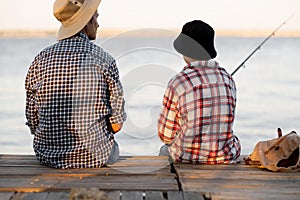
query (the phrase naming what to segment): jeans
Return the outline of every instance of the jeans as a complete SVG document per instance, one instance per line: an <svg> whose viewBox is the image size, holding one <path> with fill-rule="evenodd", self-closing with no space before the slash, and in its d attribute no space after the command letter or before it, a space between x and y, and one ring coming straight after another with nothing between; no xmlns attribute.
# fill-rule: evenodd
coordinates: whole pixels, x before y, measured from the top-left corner
<svg viewBox="0 0 300 200"><path fill-rule="evenodd" d="M168 156L168 159L170 163L173 163L174 162L171 156L170 155L168 148L168 145L166 144L164 145L160 148L159 155L160 156Z"/></svg>
<svg viewBox="0 0 300 200"><path fill-rule="evenodd" d="M119 147L118 143L114 140L114 143L109 157L106 163L104 164L107 165L112 164L118 160L119 156Z"/></svg>

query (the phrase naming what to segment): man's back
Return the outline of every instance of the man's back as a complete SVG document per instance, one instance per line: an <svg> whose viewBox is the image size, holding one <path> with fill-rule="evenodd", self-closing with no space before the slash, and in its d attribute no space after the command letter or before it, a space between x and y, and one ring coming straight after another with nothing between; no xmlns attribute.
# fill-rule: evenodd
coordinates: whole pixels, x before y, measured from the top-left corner
<svg viewBox="0 0 300 200"><path fill-rule="evenodd" d="M30 68L26 78L27 104L26 114L31 130L34 135L34 149L37 157L42 164L60 168L100 167L106 162L111 151L113 143L113 133L107 130L107 117L112 114L112 107L117 107L122 109L123 102L122 87L119 81L118 72L113 58L99 47L90 42L85 33L79 33L76 36L63 40L41 52L35 59ZM116 116L116 121L122 121L124 117L121 112ZM108 91L108 87L112 88L111 92Z"/></svg>

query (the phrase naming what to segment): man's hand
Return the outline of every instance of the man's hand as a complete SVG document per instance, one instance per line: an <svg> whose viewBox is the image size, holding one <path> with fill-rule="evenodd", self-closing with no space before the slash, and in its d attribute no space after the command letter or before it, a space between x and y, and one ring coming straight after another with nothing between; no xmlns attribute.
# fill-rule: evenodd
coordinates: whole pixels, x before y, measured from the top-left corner
<svg viewBox="0 0 300 200"><path fill-rule="evenodd" d="M121 129L123 124L111 124L112 131L115 133L119 132Z"/></svg>

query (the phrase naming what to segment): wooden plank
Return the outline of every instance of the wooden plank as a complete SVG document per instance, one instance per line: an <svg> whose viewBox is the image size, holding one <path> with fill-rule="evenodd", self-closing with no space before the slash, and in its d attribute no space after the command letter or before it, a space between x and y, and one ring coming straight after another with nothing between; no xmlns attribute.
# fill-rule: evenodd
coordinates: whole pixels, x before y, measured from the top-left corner
<svg viewBox="0 0 300 200"><path fill-rule="evenodd" d="M300 193L300 172L296 173L275 173L271 172L251 166L243 165L199 165L175 163L175 170L179 177L183 192L179 191L175 175L170 172L170 167L166 157L152 156L140 156L136 157L128 156L120 157L119 161L112 166L94 169L76 169L64 170L45 167L38 164L34 156L26 155L0 155L0 191L12 192L10 193L0 193L6 197L11 194L10 199L14 200L33 199L66 199L71 188L88 188L95 187L104 190L109 190L108 194L114 199L120 199L120 190L124 198L136 198L140 199L141 195L145 199L194 199L198 198L203 199L299 199ZM21 193L23 192L42 192L40 193ZM16 190L19 193L11 193Z"/></svg>
<svg viewBox="0 0 300 200"><path fill-rule="evenodd" d="M133 156L120 157L120 160L114 164L107 167L88 169L70 169L64 170L51 168L39 165L36 161L34 156L12 155L0 155L0 191L36 192L49 191L54 191L54 192L70 190L72 188L78 188L82 187L86 188L93 187L97 187L101 189L112 190L156 190L154 191L162 190L166 191L170 189L173 190L177 190L178 186L175 178L175 174L171 174L167 156L141 156L131 157Z"/></svg>
<svg viewBox="0 0 300 200"><path fill-rule="evenodd" d="M113 190L123 190L121 189L130 190L161 190L165 191L170 190L177 190L178 188L177 183L173 175L163 175L159 176L147 175L127 175L121 176L117 175L107 176L100 176L95 175L91 176L82 177L48 176L42 176L28 177L24 176L20 177L0 177L0 191L6 192L10 191L29 192L52 191L64 191L68 190L72 188L89 187L96 187L100 189Z"/></svg>
<svg viewBox="0 0 300 200"><path fill-rule="evenodd" d="M0 162L0 166L11 166L26 167L31 167L33 166L38 167L41 165L37 162L39 161L33 160L1 160Z"/></svg>
<svg viewBox="0 0 300 200"><path fill-rule="evenodd" d="M50 173L52 174L56 173L60 174L79 173L98 173L107 174L120 172L131 173L150 173L155 174L160 172L160 170L164 169L163 173L170 169L168 160L166 156L148 156L124 157L120 157L119 161L114 164L107 167L100 168L94 169L70 169L65 171L61 171L61 169L54 169L47 167L39 165L34 156L24 156L24 157L16 155L1 155L0 160L0 175L12 175L30 174L32 171L32 174Z"/></svg>
<svg viewBox="0 0 300 200"><path fill-rule="evenodd" d="M118 161L112 165L108 166L115 168L113 167L142 166L158 166L169 167L169 163L167 157L165 156L125 156L127 157L121 156ZM21 156L23 155L0 155L0 166L13 166L18 167L16 166L23 167L32 167L32 166L44 168L41 166L33 155L29 156L27 155Z"/></svg>
<svg viewBox="0 0 300 200"><path fill-rule="evenodd" d="M121 171L128 173L156 173L160 171L161 169L165 169L170 170L168 159L166 156L146 156L148 157L142 156L138 156L136 157L120 158L117 162L112 165L108 165L108 167Z"/></svg>
<svg viewBox="0 0 300 200"><path fill-rule="evenodd" d="M117 162L114 164L113 165L117 164L128 163L134 163L138 162L143 163L151 163L161 162L168 163L168 157L166 156L134 156L126 157L120 156Z"/></svg>
<svg viewBox="0 0 300 200"><path fill-rule="evenodd" d="M186 200L204 200L203 194L199 192L185 192L187 191L183 192L183 199Z"/></svg>
<svg viewBox="0 0 300 200"><path fill-rule="evenodd" d="M92 188L73 188L70 192L68 196L69 197L64 199L75 200L106 200L108 199L113 200L115 199L120 200L120 191L112 191L108 192L97 189L99 188L94 187ZM63 192L62 194L64 194Z"/></svg>
<svg viewBox="0 0 300 200"><path fill-rule="evenodd" d="M113 190L115 191L106 191L106 193L108 196L110 200L120 200L120 195L121 191L117 190Z"/></svg>
<svg viewBox="0 0 300 200"><path fill-rule="evenodd" d="M36 157L33 155L25 155L9 154L0 154L0 164L6 162L21 160L30 161L28 160L33 161L37 161Z"/></svg>
<svg viewBox="0 0 300 200"><path fill-rule="evenodd" d="M174 166L177 169L196 170L209 170L213 171L218 170L227 171L227 170L231 171L236 170L244 171L255 170L263 170L256 167L255 166L238 164L227 164L229 165L221 164L213 165L199 164L195 164L179 163L175 163ZM265 171L267 171L266 169Z"/></svg>
<svg viewBox="0 0 300 200"><path fill-rule="evenodd" d="M187 179L181 178L180 181L181 181L182 189L185 191L197 191L214 193L217 192L231 192L235 191L238 193L251 191L255 193L259 192L262 193L267 193L265 192L271 193L278 194L284 191L291 193L296 193L300 195L300 191L299 190L300 186L300 182L298 181L282 180L279 182L271 180L260 181L254 180L222 180L218 179L214 180L210 179Z"/></svg>
<svg viewBox="0 0 300 200"><path fill-rule="evenodd" d="M201 192L206 198L217 199L294 199L297 195L299 200L300 195L300 172L292 173L277 173L251 166L243 165L204 165L182 164L174 163L175 170L179 177L179 181L184 192L188 191Z"/></svg>
<svg viewBox="0 0 300 200"><path fill-rule="evenodd" d="M184 169L180 169L176 171L180 177L189 178L194 179L192 178L203 179L218 179L237 180L235 179L244 180L267 180L265 179L272 180L276 180L278 181L283 179L296 180L300 180L300 173L276 173L268 171L258 169L246 171L234 170L230 171L214 170L213 172L210 170L194 170Z"/></svg>
<svg viewBox="0 0 300 200"><path fill-rule="evenodd" d="M161 166L154 167L148 166L136 166L132 167L128 166L129 167L120 167L112 168L116 170L113 174L115 173L120 174L153 174L158 175L163 174L170 173L170 169L165 168Z"/></svg>
<svg viewBox="0 0 300 200"><path fill-rule="evenodd" d="M141 191L122 191L121 200L143 200L143 192Z"/></svg>
<svg viewBox="0 0 300 200"><path fill-rule="evenodd" d="M183 195L182 191L168 191L167 193L168 199L173 200L183 200Z"/></svg>
<svg viewBox="0 0 300 200"><path fill-rule="evenodd" d="M69 192L49 192L47 197L46 200L65 200L69 199Z"/></svg>
<svg viewBox="0 0 300 200"><path fill-rule="evenodd" d="M48 194L47 192L42 192L38 193L25 193L24 198L23 196L23 200L47 200Z"/></svg>
<svg viewBox="0 0 300 200"><path fill-rule="evenodd" d="M8 159L19 158L26 158L35 159L35 156L33 155L23 154L25 155L21 154L0 154L0 159L5 158L3 159L8 158Z"/></svg>
<svg viewBox="0 0 300 200"><path fill-rule="evenodd" d="M248 199L255 200L262 200L260 199L269 200L298 200L300 196L298 195L300 194L282 193L276 193L276 194L265 192L264 193L258 192L224 192L220 193L216 193L211 195L211 200L250 200Z"/></svg>
<svg viewBox="0 0 300 200"><path fill-rule="evenodd" d="M137 161L143 162L143 161L147 162L147 161L151 160L151 162L156 162L163 161L167 160L167 156L120 156L118 162L139 162ZM5 162L7 163L21 161L36 161L38 164L36 157L33 155L23 155L5 154L0 154L0 164Z"/></svg>
<svg viewBox="0 0 300 200"><path fill-rule="evenodd" d="M121 156L120 155L119 160L150 160L148 159L155 160L165 160L169 157L167 156Z"/></svg>
<svg viewBox="0 0 300 200"><path fill-rule="evenodd" d="M163 168L153 168L145 166L133 166L113 168L105 167L101 168L81 169L68 169L64 170L60 169L56 169L42 166L43 167L19 167L5 166L7 167L0 166L0 177L3 176L17 176L30 175L35 176L40 175L63 176L61 175L68 176L81 176L92 175L94 174L106 176L118 174L126 174L130 173L141 174L170 174L170 169L165 167Z"/></svg>
<svg viewBox="0 0 300 200"><path fill-rule="evenodd" d="M10 200L14 194L13 192L0 192L0 199L3 200Z"/></svg>
<svg viewBox="0 0 300 200"><path fill-rule="evenodd" d="M146 191L145 194L145 200L165 200L165 199L162 192L158 191L160 192L156 191Z"/></svg>
<svg viewBox="0 0 300 200"><path fill-rule="evenodd" d="M20 192L22 193L16 193L12 196L11 200L23 200L25 195L27 194Z"/></svg>

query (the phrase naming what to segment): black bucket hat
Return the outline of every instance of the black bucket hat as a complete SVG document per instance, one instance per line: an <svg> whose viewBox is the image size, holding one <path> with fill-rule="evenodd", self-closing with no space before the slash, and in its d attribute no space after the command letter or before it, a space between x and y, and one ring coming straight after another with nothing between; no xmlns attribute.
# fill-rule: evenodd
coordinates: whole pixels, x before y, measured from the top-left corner
<svg viewBox="0 0 300 200"><path fill-rule="evenodd" d="M189 22L184 25L181 32L178 37L177 37L173 43L173 45L176 50L176 51L185 56L198 60L208 60L212 59L216 57L217 53L214 46L214 37L215 33L212 27L206 23L200 20L196 20Z"/></svg>

